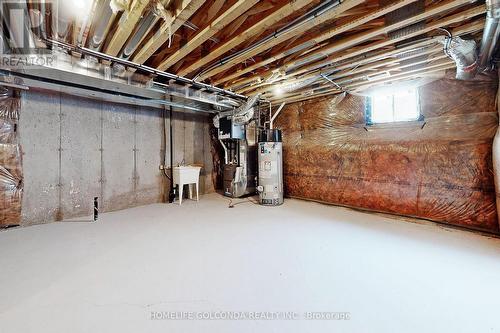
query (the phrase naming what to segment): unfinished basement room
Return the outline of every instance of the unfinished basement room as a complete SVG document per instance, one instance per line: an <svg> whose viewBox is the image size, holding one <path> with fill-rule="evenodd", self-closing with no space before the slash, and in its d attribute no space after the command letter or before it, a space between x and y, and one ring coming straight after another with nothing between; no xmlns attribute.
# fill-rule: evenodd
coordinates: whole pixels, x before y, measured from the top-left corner
<svg viewBox="0 0 500 333"><path fill-rule="evenodd" d="M500 333L500 135L499 126L500 0L0 0L0 333L173 333L391 333Z"/></svg>

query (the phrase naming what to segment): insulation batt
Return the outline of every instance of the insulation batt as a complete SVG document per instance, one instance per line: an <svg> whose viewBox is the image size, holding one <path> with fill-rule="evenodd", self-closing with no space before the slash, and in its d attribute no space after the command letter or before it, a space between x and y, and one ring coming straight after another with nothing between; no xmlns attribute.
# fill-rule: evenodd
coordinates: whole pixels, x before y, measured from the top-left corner
<svg viewBox="0 0 500 333"><path fill-rule="evenodd" d="M285 192L288 196L365 209L375 211L422 218L466 227L499 233L492 167L492 144L498 125L498 118L495 106L497 80L493 77L482 75L471 81L460 81L453 78L454 73L448 73L446 77L423 86L419 88L421 110L425 118L425 123L415 122L399 125L366 127L364 114L365 97L352 95L323 98L288 105L277 120L277 126L284 131Z"/></svg>
<svg viewBox="0 0 500 333"><path fill-rule="evenodd" d="M20 105L18 97L4 97L0 99L0 227L6 227L20 224L21 216L21 205L23 182L22 163L22 157L21 148L17 142L16 126L19 115L19 111Z"/></svg>
<svg viewBox="0 0 500 333"><path fill-rule="evenodd" d="M110 6L114 14L117 14L118 12L127 11L129 10L129 7L132 1L133 0L111 0L110 2Z"/></svg>

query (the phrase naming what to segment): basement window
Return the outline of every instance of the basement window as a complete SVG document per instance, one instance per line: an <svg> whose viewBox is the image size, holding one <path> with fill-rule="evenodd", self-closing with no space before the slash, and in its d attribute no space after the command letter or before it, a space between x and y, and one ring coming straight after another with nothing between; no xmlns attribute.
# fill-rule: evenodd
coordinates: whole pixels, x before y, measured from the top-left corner
<svg viewBox="0 0 500 333"><path fill-rule="evenodd" d="M419 99L418 93L416 89L407 90L401 91L395 94L384 94L376 95L367 98L366 109L366 123L369 125L391 123L416 121L423 120L420 110Z"/></svg>

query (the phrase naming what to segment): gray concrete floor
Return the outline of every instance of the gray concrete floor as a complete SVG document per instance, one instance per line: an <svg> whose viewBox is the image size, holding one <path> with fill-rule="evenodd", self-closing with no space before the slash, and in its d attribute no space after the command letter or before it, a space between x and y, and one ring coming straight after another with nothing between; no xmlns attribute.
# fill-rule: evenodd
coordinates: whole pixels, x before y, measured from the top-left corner
<svg viewBox="0 0 500 333"><path fill-rule="evenodd" d="M151 205L102 215L98 223L74 222L56 223L0 232L0 332L252 332L500 332L498 313L500 306L500 241L471 233L394 220L385 217L290 199L280 208L267 208L244 202L229 210L227 200L214 194L203 197L199 203L188 201L183 205ZM296 313L296 320L163 320L174 312L190 312L187 317L237 315L240 311ZM350 320L303 320L304 312L349 312ZM153 312L157 320L150 320Z"/></svg>

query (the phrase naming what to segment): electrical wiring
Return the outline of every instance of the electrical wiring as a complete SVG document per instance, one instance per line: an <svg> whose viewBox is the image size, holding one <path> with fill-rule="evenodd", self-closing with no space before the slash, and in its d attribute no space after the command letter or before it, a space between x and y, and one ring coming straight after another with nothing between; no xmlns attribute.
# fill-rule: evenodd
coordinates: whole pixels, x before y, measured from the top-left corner
<svg viewBox="0 0 500 333"><path fill-rule="evenodd" d="M228 208L235 208L235 206L243 204L251 203L256 205L260 205L259 204L258 202L253 200L252 197L248 197L238 202L234 203L234 200L236 199L228 199L229 203Z"/></svg>
<svg viewBox="0 0 500 333"><path fill-rule="evenodd" d="M443 47L444 47L443 51L450 59L454 59L453 58L449 52L449 48L451 44L453 37L452 33L447 29L443 28L437 28L437 30L440 30L446 33L447 33L448 37L446 37L446 41Z"/></svg>

